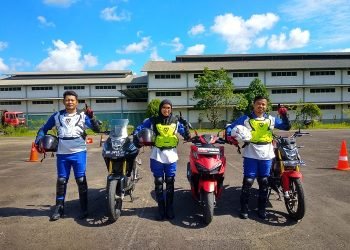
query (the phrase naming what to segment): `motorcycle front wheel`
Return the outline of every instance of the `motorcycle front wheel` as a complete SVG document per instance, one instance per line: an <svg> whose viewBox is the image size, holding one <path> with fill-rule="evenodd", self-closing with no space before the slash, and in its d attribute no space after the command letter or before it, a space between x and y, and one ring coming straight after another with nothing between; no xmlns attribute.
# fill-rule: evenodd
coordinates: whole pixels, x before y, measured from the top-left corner
<svg viewBox="0 0 350 250"><path fill-rule="evenodd" d="M289 198L284 198L286 208L290 216L295 220L300 220L304 217L305 213L305 205L304 192L301 181L300 179L291 178L290 181L290 187Z"/></svg>
<svg viewBox="0 0 350 250"><path fill-rule="evenodd" d="M213 218L214 212L214 202L215 198L214 196L214 192L207 192L203 190L202 191L202 198L203 216L204 221L206 224L210 224Z"/></svg>
<svg viewBox="0 0 350 250"><path fill-rule="evenodd" d="M117 189L119 180L109 180L107 186L107 214L110 222L114 222L119 218L121 214L122 204L122 199L121 197L116 194L118 194Z"/></svg>

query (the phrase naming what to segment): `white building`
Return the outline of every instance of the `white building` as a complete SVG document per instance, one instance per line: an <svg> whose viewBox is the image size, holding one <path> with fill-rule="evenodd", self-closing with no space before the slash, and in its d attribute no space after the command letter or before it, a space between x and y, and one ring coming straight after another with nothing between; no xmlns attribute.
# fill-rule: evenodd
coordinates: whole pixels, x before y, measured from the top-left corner
<svg viewBox="0 0 350 250"><path fill-rule="evenodd" d="M186 114L187 119L193 123L197 123L200 112L192 108L196 103L192 98L196 83L196 79L202 72L205 66L212 70L225 69L233 81L235 90L244 90L255 78L259 78L265 85L269 93L272 102L275 107L279 103L292 105L302 101L316 104L321 108L323 121L348 119L344 114L344 109L349 109L350 105L350 53L304 53L302 54L260 54L185 56L177 56L175 61L151 61L145 64L143 70L148 76L148 84L149 100L156 98L168 98L172 100L176 111L181 111ZM223 109L222 120L229 120L233 117L229 111Z"/></svg>
<svg viewBox="0 0 350 250"><path fill-rule="evenodd" d="M78 93L82 109L86 102L95 112L101 120L108 120L114 118L129 118L132 124L136 124L142 121L148 102L154 98L163 99L167 98L173 102L175 115L182 111L184 115L191 123L196 124L200 116L207 121L200 111L194 110L196 102L192 98L196 83L196 79L207 66L210 70L225 69L233 81L235 90L243 90L248 87L252 80L258 78L266 85L273 105L280 103L293 105L301 101L315 103L320 107L323 114L322 121L349 119L343 112L350 107L350 53L299 53L297 54L252 54L230 55L178 56L175 61L149 61L144 65L143 70L148 75L139 77L134 76L131 71L35 72L18 72L6 75L0 81L0 109L26 112L29 119L46 119L48 115L63 108L62 97L64 91L71 89ZM222 120L230 120L232 115L230 110L222 110Z"/></svg>
<svg viewBox="0 0 350 250"><path fill-rule="evenodd" d="M144 112L147 101L147 77L135 77L131 71L90 71L74 72L68 71L66 72L18 72L7 75L0 80L0 110L5 109L12 111L21 111L26 114L29 120L45 119L54 112L64 108L63 101L63 93L67 90L74 90L78 95L80 104L78 108L83 109L86 104L91 107L101 120L109 120L113 118L129 118L132 123L137 123L144 118Z"/></svg>

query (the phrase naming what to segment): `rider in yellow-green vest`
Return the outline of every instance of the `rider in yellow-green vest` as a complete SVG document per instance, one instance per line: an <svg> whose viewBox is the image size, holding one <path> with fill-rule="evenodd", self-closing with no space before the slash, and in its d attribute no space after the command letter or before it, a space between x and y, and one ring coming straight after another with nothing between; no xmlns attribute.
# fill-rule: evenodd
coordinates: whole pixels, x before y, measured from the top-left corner
<svg viewBox="0 0 350 250"><path fill-rule="evenodd" d="M231 129L238 125L242 125L249 129L251 132L252 137L249 143L243 148L243 173L244 175L242 189L240 199L241 205L240 216L243 220L248 218L248 206L250 191L256 177L259 185L258 206L258 216L264 220L266 217L266 208L268 192L268 180L272 163L272 159L275 157L272 142L273 138L272 131L275 128L282 130L289 130L291 127L287 114L287 109L283 107L278 108L278 112L281 118L274 117L266 113L268 102L267 98L262 96L258 96L254 98L253 107L253 112L249 115L243 115L226 128L226 134L231 135ZM228 141L233 144L238 144L235 138L229 137Z"/></svg>
<svg viewBox="0 0 350 250"><path fill-rule="evenodd" d="M181 118L178 118L172 115L172 104L170 100L165 99L160 103L158 116L146 119L142 124L138 126L134 132L135 135L144 128L149 128L153 130L156 136L155 139L155 145L152 149L150 160L150 167L154 176L155 190L158 205L157 220L163 220L164 218L173 219L174 217L173 201L174 197L174 187L176 168L176 164L178 160L177 147L179 140L177 136L177 133L181 134L185 140L189 140L191 136L190 135L189 129L187 121ZM163 188L164 181L166 184L166 195L164 195Z"/></svg>

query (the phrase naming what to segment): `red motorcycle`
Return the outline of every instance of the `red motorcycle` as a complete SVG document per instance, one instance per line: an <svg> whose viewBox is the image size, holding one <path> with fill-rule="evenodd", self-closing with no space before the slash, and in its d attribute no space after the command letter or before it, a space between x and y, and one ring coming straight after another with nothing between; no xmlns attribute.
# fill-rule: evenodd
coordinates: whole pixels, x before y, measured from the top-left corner
<svg viewBox="0 0 350 250"><path fill-rule="evenodd" d="M208 224L213 220L214 208L216 204L216 200L220 198L223 190L223 184L226 162L226 158L224 155L224 146L217 146L214 144L225 144L225 140L217 135L205 134L199 135L195 129L195 136L191 140L192 143L190 153L189 162L187 165L187 177L191 187L191 192L194 199L199 202L202 208L204 222Z"/></svg>
<svg viewBox="0 0 350 250"><path fill-rule="evenodd" d="M290 137L280 136L274 136L275 155L276 156L273 162L269 179L269 197L273 189L278 195L281 201L281 192L283 195L286 208L292 219L301 220L305 214L305 204L304 191L302 185L302 174L299 169L305 165L304 161L301 159L298 149L302 147L296 145L296 138L310 133L300 131L300 129Z"/></svg>

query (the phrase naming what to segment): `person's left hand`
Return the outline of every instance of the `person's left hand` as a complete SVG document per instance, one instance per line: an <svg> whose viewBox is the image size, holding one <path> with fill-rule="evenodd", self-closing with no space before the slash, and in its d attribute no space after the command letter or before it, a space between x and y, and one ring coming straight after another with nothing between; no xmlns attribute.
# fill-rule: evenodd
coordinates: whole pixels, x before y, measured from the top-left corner
<svg viewBox="0 0 350 250"><path fill-rule="evenodd" d="M87 116L91 119L92 119L94 114L93 110L89 107L87 106L89 105L85 104L85 112L86 116Z"/></svg>
<svg viewBox="0 0 350 250"><path fill-rule="evenodd" d="M282 117L288 116L287 115L288 109L282 105L278 108L278 114Z"/></svg>

